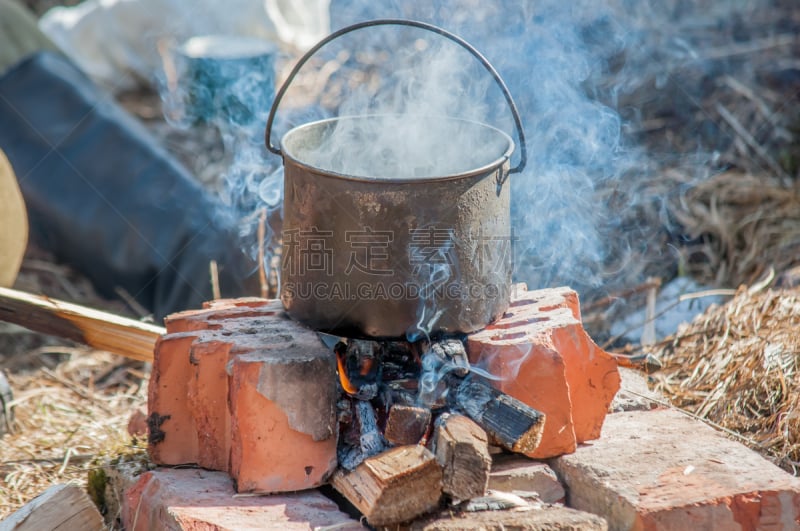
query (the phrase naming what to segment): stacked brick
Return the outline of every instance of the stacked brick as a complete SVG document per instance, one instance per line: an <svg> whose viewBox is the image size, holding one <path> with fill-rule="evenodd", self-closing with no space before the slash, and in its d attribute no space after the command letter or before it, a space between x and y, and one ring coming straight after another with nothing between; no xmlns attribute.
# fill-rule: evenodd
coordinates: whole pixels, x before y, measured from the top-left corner
<svg viewBox="0 0 800 531"><path fill-rule="evenodd" d="M207 469L228 472L234 479L239 492L284 492L311 488L322 484L336 467L336 376L334 360L315 333L287 318L278 302L259 299L216 300L200 310L174 314L166 319L167 334L157 341L148 399L149 452L152 460L159 465L195 464Z"/></svg>
<svg viewBox="0 0 800 531"><path fill-rule="evenodd" d="M620 385L620 378L615 359L594 343L582 327L578 295L568 287L530 291L519 285L514 291L509 309L501 318L483 330L469 336L467 346L470 362L500 377L494 384L497 388L545 414L546 418L541 444L527 456L535 458L548 458L575 451L578 443L598 438L610 404Z"/></svg>
<svg viewBox="0 0 800 531"><path fill-rule="evenodd" d="M284 492L313 487L324 482L336 466L336 429L335 406L337 389L334 358L314 333L285 316L278 301L249 298L209 302L203 309L170 315L166 321L167 334L157 342L149 393L150 454L155 463L163 465L196 464L206 469L230 472L239 491ZM502 378L492 383L500 390L547 414L542 443L528 457L545 458L575 451L577 443L598 438L609 405L620 384L615 360L595 344L581 327L577 294L566 288L531 291L518 288L507 313L486 329L468 337L469 361Z"/></svg>
<svg viewBox="0 0 800 531"><path fill-rule="evenodd" d="M565 500L570 507L599 515L553 508L534 512L492 511L455 517L451 514L412 524L415 529L459 529L518 524L522 514L526 528L537 527L536 518L551 518L553 528L593 529L800 529L800 482L748 449L692 419L669 410L653 409L651 404L617 407L623 411L605 417L621 380L614 359L591 341L581 326L578 296L566 287L538 291L516 290L507 314L487 328L468 337L470 362L500 377L493 385L547 415L542 442L529 457L550 458L558 478L546 464L515 457L496 455L489 486L502 490L537 491L547 503ZM235 490L279 493L312 488L324 482L336 466L335 404L337 389L334 358L313 333L285 317L278 301L240 299L210 303L204 309L176 314L167 318L167 334L158 341L150 386L148 426L151 458L160 465L195 464L210 470L161 468L143 475L125 492L122 515L126 529L314 529L326 525L340 529L361 528L318 491L245 498L233 497ZM639 397L647 384L632 382L628 373L626 388Z"/></svg>

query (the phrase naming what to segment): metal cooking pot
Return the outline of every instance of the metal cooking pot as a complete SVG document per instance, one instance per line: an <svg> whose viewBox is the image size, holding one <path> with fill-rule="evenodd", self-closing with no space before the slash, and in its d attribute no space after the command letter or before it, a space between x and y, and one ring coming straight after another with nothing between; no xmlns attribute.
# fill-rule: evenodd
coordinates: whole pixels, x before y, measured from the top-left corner
<svg viewBox="0 0 800 531"><path fill-rule="evenodd" d="M386 19L365 22L339 30L317 44L298 62L275 98L266 127L266 143L271 152L283 156L285 186L280 298L289 315L315 329L352 337L413 337L435 333L468 333L484 327L508 309L512 270L509 174L521 171L526 162L525 139L519 115L506 85L488 61L466 41L438 27L415 21ZM368 26L401 25L427 29L461 45L479 60L496 81L510 107L520 142L520 163L509 168L514 142L506 133L488 125L451 117L394 115L345 116L301 125L284 134L279 148L271 144L271 131L277 107L297 72L320 48L339 36ZM409 142L403 127L412 118L422 123L419 129L461 149L468 142L468 155L448 156L446 145L437 160L445 165L435 170L415 156L413 143ZM399 151L366 166L357 164L366 149L388 139ZM331 145L336 135L347 142Z"/></svg>

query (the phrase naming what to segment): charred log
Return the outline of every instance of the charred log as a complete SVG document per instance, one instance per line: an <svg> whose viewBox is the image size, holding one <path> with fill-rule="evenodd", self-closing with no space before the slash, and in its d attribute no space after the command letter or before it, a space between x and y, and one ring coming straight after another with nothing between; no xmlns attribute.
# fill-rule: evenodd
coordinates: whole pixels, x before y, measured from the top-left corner
<svg viewBox="0 0 800 531"><path fill-rule="evenodd" d="M345 444L341 445L338 451L338 459L341 467L351 471L366 459L379 453L386 449L387 445L378 427L375 411L369 401L359 400L353 400L353 423L345 435Z"/></svg>
<svg viewBox="0 0 800 531"><path fill-rule="evenodd" d="M536 449L540 442L545 421L545 415L514 398L501 392L475 377L471 375L462 380L451 379L451 385L456 386L450 393L451 405L464 413L486 431L492 442L510 451L527 454Z"/></svg>
<svg viewBox="0 0 800 531"><path fill-rule="evenodd" d="M395 445L403 445L418 444L426 434L431 422L431 410L413 406L395 405L390 408L386 424L386 428L384 433L386 440Z"/></svg>

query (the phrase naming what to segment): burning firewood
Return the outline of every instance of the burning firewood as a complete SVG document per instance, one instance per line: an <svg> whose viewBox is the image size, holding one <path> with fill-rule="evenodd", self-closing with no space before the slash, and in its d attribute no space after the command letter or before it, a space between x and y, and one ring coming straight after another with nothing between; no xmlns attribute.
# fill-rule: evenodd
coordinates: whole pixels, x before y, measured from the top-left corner
<svg viewBox="0 0 800 531"><path fill-rule="evenodd" d="M425 406L433 408L441 408L447 406L448 381L446 377L450 375L459 377L463 377L469 374L470 367L463 342L457 339L451 338L433 342L428 345L422 358L422 372L419 378L419 390L418 401Z"/></svg>
<svg viewBox="0 0 800 531"><path fill-rule="evenodd" d="M439 465L443 467L443 492L458 500L465 500L485 495L487 489L492 461L488 449L488 439L484 430L474 422L465 416L456 414L444 414L437 419L436 426L431 443L431 448Z"/></svg>
<svg viewBox="0 0 800 531"><path fill-rule="evenodd" d="M353 470L364 460L381 452L387 447L378 427L374 409L369 401L363 400L353 400L354 418L355 420L344 435L344 440L349 440L350 444L340 445L338 452L339 465L346 470Z"/></svg>
<svg viewBox="0 0 800 531"><path fill-rule="evenodd" d="M431 419L445 412L461 412L478 424L472 433L485 432L493 443L515 452L524 453L533 451L541 439L544 422L544 414L503 393L471 374L463 342L453 337L431 342L427 340L414 343L395 341L384 342L361 340L342 341L335 345L340 383L344 392L341 412L339 459L342 467L350 471L365 459L385 449L386 445L426 443Z"/></svg>
<svg viewBox="0 0 800 531"><path fill-rule="evenodd" d="M381 525L409 520L436 507L443 494L453 500L462 501L484 496L487 490L491 465L488 444L492 442L514 452L525 453L535 449L541 439L545 418L544 414L493 388L487 382L471 373L463 342L453 337L434 341L425 340L414 343L395 341L342 340L334 345L342 392L339 401L340 438L338 450L339 468L332 480L334 487L361 511L372 525ZM431 421L437 417L434 427L431 434Z"/></svg>
<svg viewBox="0 0 800 531"><path fill-rule="evenodd" d="M390 409L386 423L385 438L392 444L398 445L417 444L425 435L429 428L431 420L431 411L425 408L395 404Z"/></svg>
<svg viewBox="0 0 800 531"><path fill-rule="evenodd" d="M333 487L361 511L371 526L379 526L408 521L438 507L442 489L442 470L436 461L432 453L423 446L412 445L396 447L377 456L367 459L351 472L337 471L331 479Z"/></svg>
<svg viewBox="0 0 800 531"><path fill-rule="evenodd" d="M432 343L430 350L446 363L450 365L450 371L459 376L466 376L470 370L470 366L464 344L461 340L451 338Z"/></svg>
<svg viewBox="0 0 800 531"><path fill-rule="evenodd" d="M519 453L529 453L536 449L541 439L545 421L545 415L514 398L499 391L471 375L459 382L457 387L449 394L454 407L462 411L486 431L492 442L508 450Z"/></svg>
<svg viewBox="0 0 800 531"><path fill-rule="evenodd" d="M377 395L382 370L381 357L382 348L380 343L373 341L352 339L345 342L338 342L333 349L336 354L340 382L344 391L348 394L362 400L370 400Z"/></svg>

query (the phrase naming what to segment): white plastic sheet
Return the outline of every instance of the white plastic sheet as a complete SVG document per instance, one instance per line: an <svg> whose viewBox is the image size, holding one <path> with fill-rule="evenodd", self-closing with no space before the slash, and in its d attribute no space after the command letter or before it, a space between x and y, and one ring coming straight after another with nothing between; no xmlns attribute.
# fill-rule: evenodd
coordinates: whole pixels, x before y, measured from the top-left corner
<svg viewBox="0 0 800 531"><path fill-rule="evenodd" d="M263 38L300 49L306 49L330 31L329 0L168 0L87 0L75 7L56 7L47 12L40 21L40 28L92 78L114 92L152 81L162 66L158 51L159 45L177 43L196 35L215 34L249 35Z"/></svg>

